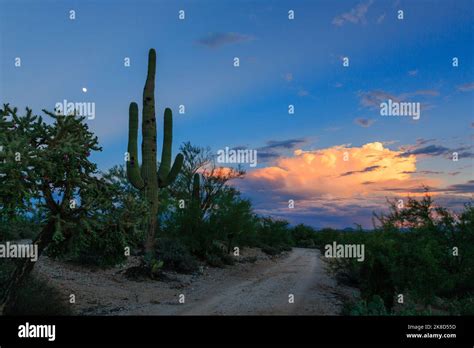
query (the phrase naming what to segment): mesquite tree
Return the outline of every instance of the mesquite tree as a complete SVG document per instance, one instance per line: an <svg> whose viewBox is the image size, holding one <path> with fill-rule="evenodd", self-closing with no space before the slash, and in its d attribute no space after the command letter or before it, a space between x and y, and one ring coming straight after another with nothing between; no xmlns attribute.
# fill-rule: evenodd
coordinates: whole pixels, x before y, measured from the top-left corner
<svg viewBox="0 0 474 348"><path fill-rule="evenodd" d="M172 229L182 237L185 243L193 254L204 256L213 247L213 243L220 234L210 227L208 223L213 211L220 209L217 204L227 192L233 190L229 184L231 180L242 178L246 172L241 168L219 167L210 149L192 145L189 141L180 146L180 151L184 157L183 167L177 178L168 189L174 199L178 202L177 206L179 207L171 220Z"/></svg>
<svg viewBox="0 0 474 348"><path fill-rule="evenodd" d="M21 213L28 206L34 205L45 210L43 228L33 242L37 245L39 256L51 242L54 234L63 224L70 223L78 224L87 223L89 211L100 209L102 202L107 196L107 187L103 181L94 176L97 170L97 166L88 159L92 151L99 151L98 140L89 130L84 117L59 115L43 110L43 112L53 119L51 125L44 122L42 117L33 115L32 110L27 108L25 116L19 116L17 108L11 108L7 103L0 111L0 144L2 150L0 156L0 206L2 223L7 223L9 218ZM21 259L8 284L3 298L0 302L0 313L6 313L15 303L17 290L32 270L34 263L26 259Z"/></svg>
<svg viewBox="0 0 474 348"><path fill-rule="evenodd" d="M185 142L180 146L180 150L184 157L184 161L182 169L177 178L170 187L170 191L176 199L182 199L186 201L197 202L201 211L201 219L205 218L212 209L218 196L228 189L228 185L230 181L244 177L245 172L240 166L236 168L218 166L215 157L211 152L209 148L205 148L193 145L189 142Z"/></svg>
<svg viewBox="0 0 474 348"><path fill-rule="evenodd" d="M150 49L148 60L148 69L146 81L143 93L142 144L142 163L141 168L138 161L137 147L138 125L138 105L134 102L131 103L129 109L129 132L128 147L129 159L127 162L127 175L130 182L134 187L144 192L149 208L149 215L148 228L145 246L145 252L149 255L154 254L155 234L159 200L159 191L172 183L180 171L183 163L183 155L179 153L176 157L173 166L171 166L172 138L172 109L166 108L164 114L164 133L162 155L159 169L157 169L157 135L155 111L155 100L154 95L156 64L156 53L154 49Z"/></svg>

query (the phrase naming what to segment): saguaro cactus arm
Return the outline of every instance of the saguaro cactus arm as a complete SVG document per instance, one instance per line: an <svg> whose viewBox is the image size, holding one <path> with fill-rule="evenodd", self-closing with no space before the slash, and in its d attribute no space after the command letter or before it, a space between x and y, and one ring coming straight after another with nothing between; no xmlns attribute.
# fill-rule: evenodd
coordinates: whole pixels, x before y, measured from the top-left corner
<svg viewBox="0 0 474 348"><path fill-rule="evenodd" d="M160 178L158 179L160 188L163 188L169 185L175 180L181 169L184 161L184 157L182 154L178 154L175 159L172 167L165 179L163 180Z"/></svg>
<svg viewBox="0 0 474 348"><path fill-rule="evenodd" d="M166 108L164 114L164 130L162 154L161 161L158 173L160 179L164 181L170 170L171 164L171 155L172 151L171 147L172 143L172 112L170 108Z"/></svg>
<svg viewBox="0 0 474 348"><path fill-rule="evenodd" d="M171 168L172 141L172 110L166 107L164 115L164 132L162 154L160 166L158 172L159 187L162 188L168 186L172 182L173 182L181 169L183 162L184 158L182 154L178 154L175 159L173 166Z"/></svg>
<svg viewBox="0 0 474 348"><path fill-rule="evenodd" d="M127 176L131 184L136 188L141 190L144 186L143 180L141 176L137 150L138 128L138 105L132 101L129 108L129 132L128 145L129 161L127 161Z"/></svg>

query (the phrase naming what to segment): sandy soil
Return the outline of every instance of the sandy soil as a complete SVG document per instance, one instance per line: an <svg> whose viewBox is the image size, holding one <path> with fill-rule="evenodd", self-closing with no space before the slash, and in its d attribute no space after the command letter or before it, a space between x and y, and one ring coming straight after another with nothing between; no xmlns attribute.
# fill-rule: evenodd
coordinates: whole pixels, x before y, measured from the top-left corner
<svg viewBox="0 0 474 348"><path fill-rule="evenodd" d="M254 249L247 249L242 252L241 261L254 257L258 259L254 263L242 262L222 269L206 267L200 275L186 275L170 274L177 280L169 281L132 281L126 278L123 273L125 269L139 262L132 257L126 265L107 270L92 271L82 267L52 260L43 256L35 267L35 273L50 280L51 284L57 287L68 297L71 293L76 296L75 313L82 315L248 315L262 314L285 315L336 315L340 312L343 299L351 297L356 293L356 289L345 287L337 284L334 278L328 274L326 265L318 250L294 248L292 251L282 256L271 258ZM289 294L294 295L294 303L289 303ZM184 297L185 303L179 301L181 293Z"/></svg>

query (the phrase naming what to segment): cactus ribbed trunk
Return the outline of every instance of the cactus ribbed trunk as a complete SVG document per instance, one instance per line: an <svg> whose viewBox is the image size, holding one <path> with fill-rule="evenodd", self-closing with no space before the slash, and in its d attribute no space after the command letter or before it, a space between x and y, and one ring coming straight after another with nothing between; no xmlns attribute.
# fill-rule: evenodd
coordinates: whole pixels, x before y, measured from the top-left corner
<svg viewBox="0 0 474 348"><path fill-rule="evenodd" d="M162 157L159 170L157 167L157 135L155 111L155 100L154 96L156 65L156 53L154 49L150 49L148 60L148 68L147 77L143 93L142 146L142 162L141 169L138 163L137 145L138 129L138 105L133 102L130 104L129 115L129 135L128 146L129 160L127 163L127 175L130 182L133 186L143 192L149 208L149 217L145 247L145 253L154 253L155 235L157 224L157 218L159 203L159 189L167 186L173 182L181 169L183 161L182 153L177 155L171 169L172 125L172 112L168 107L165 111L164 118L164 137L163 142Z"/></svg>
<svg viewBox="0 0 474 348"><path fill-rule="evenodd" d="M156 126L154 90L155 84L156 60L156 54L154 50L150 50L149 55L148 72L143 94L142 146L142 161L141 174L145 187L145 196L148 202L150 214L148 224L148 228L147 237L144 250L148 253L153 251L154 245L154 237L156 229L156 221L158 210L158 191L156 153Z"/></svg>

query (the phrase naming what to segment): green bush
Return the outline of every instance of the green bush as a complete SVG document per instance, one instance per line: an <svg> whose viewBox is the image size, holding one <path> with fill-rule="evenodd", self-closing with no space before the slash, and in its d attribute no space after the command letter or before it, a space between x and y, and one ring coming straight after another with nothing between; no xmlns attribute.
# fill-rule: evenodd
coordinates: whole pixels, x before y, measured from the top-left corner
<svg viewBox="0 0 474 348"><path fill-rule="evenodd" d="M232 265L235 263L234 259L231 255L227 253L226 248L224 244L218 242L214 242L208 249L205 254L204 259L210 266L222 268L226 265Z"/></svg>
<svg viewBox="0 0 474 348"><path fill-rule="evenodd" d="M18 240L25 239L29 239L33 240L39 232L41 228L41 223L35 219L24 216L19 215L11 219L5 217L0 220L0 241Z"/></svg>
<svg viewBox="0 0 474 348"><path fill-rule="evenodd" d="M65 297L60 292L45 281L34 276L30 276L18 291L18 299L14 308L7 315L71 315L72 311ZM0 259L0 298L2 298L9 279L15 268L15 264L14 260Z"/></svg>
<svg viewBox="0 0 474 348"><path fill-rule="evenodd" d="M9 280L12 273L15 269L15 264L13 260L9 259L0 259L0 299L3 298L6 285Z"/></svg>
<svg viewBox="0 0 474 348"><path fill-rule="evenodd" d="M196 260L189 252L183 244L176 240L168 238L158 238L156 249L157 247L156 255L159 260L163 261L163 269L176 271L176 272L188 274L197 271L199 267L198 263Z"/></svg>
<svg viewBox="0 0 474 348"><path fill-rule="evenodd" d="M383 300L380 296L376 295L369 300L362 300L355 303L346 304L343 310L343 314L347 315L360 316L381 316L388 315L388 313Z"/></svg>
<svg viewBox="0 0 474 348"><path fill-rule="evenodd" d="M370 304L376 297L382 299L387 312L392 313L395 295L409 293L416 306L406 307L401 311L397 307L397 313L414 314L432 313L432 309L445 313L455 313L474 314L471 297L474 292L474 241L473 208L469 203L459 216L440 207L434 208L430 197L426 196L420 200L409 199L405 208L397 210L392 204L390 214L379 217L380 226L370 232L347 232L327 231L316 233L317 243L320 248L335 241L340 244L365 244L365 259L363 263L352 259L344 259L330 260L331 268L339 274L338 279L355 280L361 291L362 300ZM458 256L453 255L453 247L457 247L459 251Z"/></svg>
<svg viewBox="0 0 474 348"><path fill-rule="evenodd" d="M291 229L291 235L293 242L296 247L307 248L316 248L316 241L315 243L316 238L315 234L317 233L312 227L302 224L300 224Z"/></svg>
<svg viewBox="0 0 474 348"><path fill-rule="evenodd" d="M272 256L277 255L282 252L281 251L279 248L271 246L265 245L264 244L261 248L262 251L266 254Z"/></svg>
<svg viewBox="0 0 474 348"><path fill-rule="evenodd" d="M53 316L72 315L73 312L65 296L59 292L56 288L52 287L47 281L40 279L34 276L30 276L18 293L18 298L14 307L7 315L16 315L29 316L33 315L46 316Z"/></svg>
<svg viewBox="0 0 474 348"><path fill-rule="evenodd" d="M206 253L206 261L208 265L212 267L223 268L225 265L221 257L218 255L212 253L208 253L207 255Z"/></svg>
<svg viewBox="0 0 474 348"><path fill-rule="evenodd" d="M126 236L118 230L101 230L96 232L84 233L78 235L71 244L71 251L70 255L72 261L76 262L83 265L103 267L113 266L126 261L125 250L126 247L133 247L133 245L129 244Z"/></svg>
<svg viewBox="0 0 474 348"><path fill-rule="evenodd" d="M257 235L259 246L263 249L261 250L267 253L267 254L274 255L281 253L283 251L290 251L293 243L291 233L288 222L283 220L276 220L272 218L268 217L260 218L259 224L257 228Z"/></svg>
<svg viewBox="0 0 474 348"><path fill-rule="evenodd" d="M56 230L53 241L49 246L47 252L49 256L68 260L89 266L108 267L124 262L126 258L125 251L126 246L132 251L141 247L144 236L144 230L145 222L148 211L146 205L137 197L141 194L131 186L126 179L126 175L123 167L114 167L102 176L111 194L103 203L102 209L89 212L90 219L81 221L77 224L68 223L64 222L60 230Z"/></svg>
<svg viewBox="0 0 474 348"><path fill-rule="evenodd" d="M474 311L474 294L472 294L464 298L459 299L455 298L447 302L447 311L452 315L473 315Z"/></svg>

